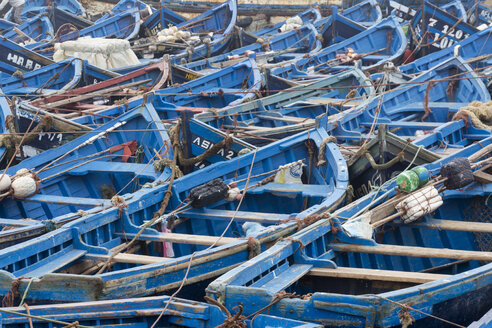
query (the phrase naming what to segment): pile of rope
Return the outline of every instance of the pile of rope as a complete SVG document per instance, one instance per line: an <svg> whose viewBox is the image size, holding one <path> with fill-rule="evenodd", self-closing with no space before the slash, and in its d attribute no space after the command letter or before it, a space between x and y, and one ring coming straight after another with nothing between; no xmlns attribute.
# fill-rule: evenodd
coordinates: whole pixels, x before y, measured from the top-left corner
<svg viewBox="0 0 492 328"><path fill-rule="evenodd" d="M474 127L481 129L492 131L492 100L487 103L483 103L479 101L474 101L465 107L460 108L458 112L454 115L452 119L455 120L463 119L466 123L467 122L471 121Z"/></svg>
<svg viewBox="0 0 492 328"><path fill-rule="evenodd" d="M184 31L180 30L175 26L170 27L162 30L157 33L157 40L161 42L180 42L178 41L189 43L193 45L200 43L200 37L196 35L192 35L192 33L188 31Z"/></svg>
<svg viewBox="0 0 492 328"><path fill-rule="evenodd" d="M0 136L0 147L5 147L7 151L6 157L10 158L14 155L17 145L20 145L22 139L24 144L28 144L33 141L38 137L39 132L45 132L50 130L52 126L53 121L52 117L48 116L44 116L36 126L28 133L24 137L24 141L22 135L15 134L16 130L14 122L14 117L10 115L6 117L5 124L6 128L10 131L10 134L5 134Z"/></svg>

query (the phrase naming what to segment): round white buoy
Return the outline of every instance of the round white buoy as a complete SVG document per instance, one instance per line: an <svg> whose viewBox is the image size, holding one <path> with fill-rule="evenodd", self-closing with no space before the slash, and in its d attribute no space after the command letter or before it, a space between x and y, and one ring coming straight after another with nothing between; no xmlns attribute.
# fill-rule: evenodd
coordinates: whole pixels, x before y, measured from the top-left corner
<svg viewBox="0 0 492 328"><path fill-rule="evenodd" d="M16 173L16 176L19 177L27 175L30 175L31 174L29 170L25 168L21 168L23 169L19 169Z"/></svg>
<svg viewBox="0 0 492 328"><path fill-rule="evenodd" d="M13 196L17 198L25 198L31 196L36 192L37 186L36 181L30 176L22 176L18 178L17 178L12 182L11 186L13 190L14 191Z"/></svg>
<svg viewBox="0 0 492 328"><path fill-rule="evenodd" d="M10 176L6 174L2 176L1 177L1 172L0 174L0 192L3 192L10 189L12 181Z"/></svg>

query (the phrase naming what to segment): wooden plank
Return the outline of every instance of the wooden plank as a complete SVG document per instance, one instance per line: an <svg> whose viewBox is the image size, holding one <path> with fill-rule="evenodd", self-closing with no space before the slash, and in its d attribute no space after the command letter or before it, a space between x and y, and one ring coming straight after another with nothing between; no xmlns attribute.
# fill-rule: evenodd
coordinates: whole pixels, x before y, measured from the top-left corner
<svg viewBox="0 0 492 328"><path fill-rule="evenodd" d="M33 115L37 114L43 117L46 116L50 116L53 121L52 125L55 130L61 132L85 131L92 131L93 129L84 125L79 124L71 121L59 116L60 115L55 115L39 108L35 109L29 106L23 106L22 103L19 107L20 111L18 116L22 116L22 111L25 111Z"/></svg>
<svg viewBox="0 0 492 328"><path fill-rule="evenodd" d="M492 183L492 175L486 172L487 171L489 171L492 166L492 164L489 164L485 166L474 172L473 173L475 180L483 184L488 183Z"/></svg>
<svg viewBox="0 0 492 328"><path fill-rule="evenodd" d="M100 206L105 204L105 203L109 204L111 200L107 199L87 198L52 195L41 194L37 194L23 200L29 202L47 203L56 204L86 206Z"/></svg>
<svg viewBox="0 0 492 328"><path fill-rule="evenodd" d="M128 173L138 175L141 177L147 177L154 178L158 177L161 173L156 172L152 165L135 163L121 162L99 161L93 161L85 164L81 166L74 168L69 171L70 174L83 174L87 172L112 172L120 174L124 173Z"/></svg>
<svg viewBox="0 0 492 328"><path fill-rule="evenodd" d="M42 223L39 221L28 220L14 219L8 219L0 218L0 226L13 226L24 227L38 225Z"/></svg>
<svg viewBox="0 0 492 328"><path fill-rule="evenodd" d="M149 235L141 234L138 240L147 240L157 242L168 242L184 244L203 245L212 245L220 238L215 236L195 235L188 234L174 233L161 233L157 235ZM218 246L228 244L238 240L237 238L223 237L214 245ZM116 234L124 239L129 240L133 238L137 234L123 233L118 233Z"/></svg>
<svg viewBox="0 0 492 328"><path fill-rule="evenodd" d="M411 224L417 226L424 227L432 229L446 230L457 231L480 232L488 233L492 233L492 223L482 222L470 222L450 220L440 220L435 219L424 222L418 222Z"/></svg>
<svg viewBox="0 0 492 328"><path fill-rule="evenodd" d="M344 107L351 107L356 106L361 104L363 102L360 100L340 99L332 98L317 97L313 98L309 98L305 101L308 102L325 105L330 105L334 106L336 105L341 106L339 105L344 105Z"/></svg>
<svg viewBox="0 0 492 328"><path fill-rule="evenodd" d="M492 252L469 251L465 250L459 250L443 248L415 247L417 246L386 245L368 246L348 244L331 244L330 246L333 250L341 252L350 252L365 253L387 255L416 257L439 258L452 259L471 260L488 261L492 261Z"/></svg>
<svg viewBox="0 0 492 328"><path fill-rule="evenodd" d="M238 211L235 216L235 222L255 222L269 224L279 224L288 219L291 218L289 214L283 214L260 212ZM182 217L193 219L221 220L229 221L234 215L235 211L228 210L204 209L206 210L187 209L181 216Z"/></svg>
<svg viewBox="0 0 492 328"><path fill-rule="evenodd" d="M106 95L112 92L123 90L124 88L128 88L137 86L152 81L149 79L145 80L137 81L113 87L108 88L104 90L92 92L85 94L74 96L68 99L65 99L49 103L43 104L41 105L42 107L53 108L84 100L91 98L95 96Z"/></svg>
<svg viewBox="0 0 492 328"><path fill-rule="evenodd" d="M310 184L278 183L272 182L263 185L248 189L246 193L253 194L260 194L268 192L271 193L283 193L302 194L303 197L327 197L328 194L333 191L333 187L329 185Z"/></svg>
<svg viewBox="0 0 492 328"><path fill-rule="evenodd" d="M112 258L112 262L123 263L140 264L144 265L149 264L159 263L163 261L168 260L168 258L162 257L142 255L136 254L120 253ZM107 261L111 255L91 254L86 254L84 258L85 259L97 260L102 261Z"/></svg>
<svg viewBox="0 0 492 328"><path fill-rule="evenodd" d="M273 279L264 284L261 288L266 289L270 292L277 293L285 289L294 283L299 279L308 273L311 269L313 265L303 264L294 264L282 272L277 276Z"/></svg>
<svg viewBox="0 0 492 328"><path fill-rule="evenodd" d="M315 120L311 118L306 118L291 116L277 116L261 115L257 115L257 117L262 119L276 121L281 121L291 123L309 123L314 125L315 124Z"/></svg>
<svg viewBox="0 0 492 328"><path fill-rule="evenodd" d="M26 273L22 274L22 276L27 277L40 277L44 275L44 274L56 272L58 270L84 256L88 252L84 250L78 250L74 249L63 254L52 259L50 257L49 262L33 270Z"/></svg>
<svg viewBox="0 0 492 328"><path fill-rule="evenodd" d="M371 269L359 268L339 267L335 269L325 268L313 268L309 273L310 276L338 278L342 278L359 279L379 281L399 282L420 284L450 277L451 275L438 274L413 272Z"/></svg>
<svg viewBox="0 0 492 328"><path fill-rule="evenodd" d="M268 16L294 16L310 8L311 4L299 4L295 3L291 4L281 4L267 3L263 4L257 3L237 3L237 12L238 16L254 16L261 12ZM147 4L157 8L164 5L173 11L199 14L211 9L217 5L217 2L211 1L203 2L175 0L167 0L163 3L153 0ZM319 4L317 7L323 16L328 16L332 14L332 8L327 4ZM105 2L114 4L118 3L118 0L102 0Z"/></svg>

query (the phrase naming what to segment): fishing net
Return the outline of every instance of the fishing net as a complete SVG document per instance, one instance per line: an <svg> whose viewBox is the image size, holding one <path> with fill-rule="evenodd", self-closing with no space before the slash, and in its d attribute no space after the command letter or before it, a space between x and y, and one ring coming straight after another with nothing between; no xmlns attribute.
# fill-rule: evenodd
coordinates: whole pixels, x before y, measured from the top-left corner
<svg viewBox="0 0 492 328"><path fill-rule="evenodd" d="M55 51L53 58L56 62L72 57L76 57L87 61L91 64L104 69L109 69L127 66L136 65L140 63L137 57L130 47L130 43L126 40L83 37L73 41L68 41L60 43L56 43L54 47Z"/></svg>
<svg viewBox="0 0 492 328"><path fill-rule="evenodd" d="M492 200L485 197L475 197L470 203L468 207L464 211L464 220L471 222L479 222L492 223ZM484 232L474 232L476 242L480 251L488 252L492 251L492 234Z"/></svg>

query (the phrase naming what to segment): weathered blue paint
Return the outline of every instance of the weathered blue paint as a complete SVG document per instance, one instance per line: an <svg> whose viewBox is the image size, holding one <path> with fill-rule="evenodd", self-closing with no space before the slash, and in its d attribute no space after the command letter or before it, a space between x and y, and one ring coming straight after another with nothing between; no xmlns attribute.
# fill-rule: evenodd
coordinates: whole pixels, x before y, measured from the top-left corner
<svg viewBox="0 0 492 328"><path fill-rule="evenodd" d="M43 67L33 71L24 73L22 77L11 77L7 79L2 79L0 86L5 94L10 95L28 96L53 93L58 90L68 90L77 86L82 79L83 67L83 60L72 58Z"/></svg>
<svg viewBox="0 0 492 328"><path fill-rule="evenodd" d="M33 51L21 46L16 43L11 41L4 37L0 37L0 71L11 75L17 71L26 72L34 70L55 63L52 60Z"/></svg>
<svg viewBox="0 0 492 328"><path fill-rule="evenodd" d="M210 38L211 40L209 44L202 44L190 50L191 52L184 50L172 56L173 63L190 62L199 59L207 58L225 52L229 50L235 24L237 17L237 5L236 0L228 0L223 3L187 21L175 26L179 29L186 27L186 30L192 33L207 33L211 31L215 31L214 35Z"/></svg>
<svg viewBox="0 0 492 328"><path fill-rule="evenodd" d="M188 276L188 284L217 276L248 259L250 251L247 238L227 239L227 243L210 249L192 240L172 243L175 258L164 258L155 264L139 265L127 263L116 263L110 272L92 276L56 272L74 265L73 269L65 272L77 273L77 263L86 259L91 259L110 254L110 250L138 232L141 224L150 219L160 206L168 186L164 184L150 189L142 189L127 199L127 208L111 208L85 216L45 235L0 251L0 265L8 270L1 274L1 293L9 288L11 279L18 275L41 277L32 281L28 297L34 301L45 300L62 300L71 301L122 298L140 295L149 295L174 288L179 285L184 276L191 254L196 251ZM263 251L267 243L292 232L304 219L311 220L318 214L338 206L343 201L348 182L347 168L344 159L335 144L328 142L322 159L326 160L326 165L314 166L312 160L317 161L319 157L310 158L306 143L311 143L316 151L328 136L323 129L312 129L227 161L213 164L174 181L171 198L167 211L177 208L185 201L190 190L208 180L220 177L227 183L237 181L238 188L244 188L250 167L253 163L249 187L236 218L224 235L227 238L246 237L242 222L258 222L269 226L251 234L260 242ZM197 209L188 209L178 215L182 218L189 218L181 224L173 224L173 233L195 234L198 240L200 236L220 236L224 230L238 205L237 201L228 202L224 200L205 208ZM305 173L308 184L287 184L271 182L255 187L266 175L257 175L301 159L312 168ZM145 230L140 239L154 241L147 249L147 255L160 256L159 246L164 239L158 238L167 235L150 228ZM54 283L61 280L70 281L69 285ZM25 261L37 258L27 266ZM18 253L18 247L22 247L23 253ZM27 286L22 283L21 291Z"/></svg>
<svg viewBox="0 0 492 328"><path fill-rule="evenodd" d="M214 328L225 322L226 314L216 306L204 303L177 298L172 299L168 296L118 300L45 306L29 306L29 313L34 316L66 322L72 322L77 321L79 325L115 328L121 327L150 328L157 320L157 327L164 327ZM290 328L322 328L319 325L300 321L271 316L262 314L258 316L253 320L243 320L251 328L281 327ZM0 315L1 321L0 328L20 328L30 324L35 328L39 328L49 326L50 328L56 325L37 319L28 320L28 318L4 312ZM17 313L27 314L27 310L23 307L17 308L5 308L6 311L13 311Z"/></svg>
<svg viewBox="0 0 492 328"><path fill-rule="evenodd" d="M155 150L165 151L170 142L166 131L153 107L140 106L70 142L27 159L7 170L8 175L13 175L21 168L27 167L35 171L41 180L38 194L25 199L3 198L0 203L0 217L15 220L28 218L42 222L52 220L54 225L59 226L80 216L79 210L89 211L92 209L96 212L111 204L110 199L103 199L103 187L118 193L125 198L131 198L131 193L141 188L146 182L165 181L169 176L171 169L167 168L162 172L156 171L150 161L155 158ZM134 140L140 148L141 157L138 161L135 155L125 161L123 155L125 148L117 146ZM1 245L4 247L16 241L15 234L18 231L14 230L1 231ZM38 142L43 142L43 138L62 138L57 132L49 133L39 135ZM17 114L33 120L34 114L25 111ZM48 165L61 157L65 156L52 166ZM166 156L172 157L172 149L169 149ZM24 233L30 228L23 228Z"/></svg>
<svg viewBox="0 0 492 328"><path fill-rule="evenodd" d="M322 17L319 11L315 8L310 8L296 15L298 17L302 20L303 24L315 24L320 21ZM280 27L285 24L285 20L277 23L270 27L265 28L253 33L257 37L266 37L274 35L278 33Z"/></svg>
<svg viewBox="0 0 492 328"><path fill-rule="evenodd" d="M48 8L45 0L33 0L26 3L23 9L21 16L24 20L46 12ZM54 0L53 5L64 11L80 16L85 17L86 15L85 11L81 4L76 0ZM12 10L10 10L6 16L8 20L12 20Z"/></svg>
<svg viewBox="0 0 492 328"><path fill-rule="evenodd" d="M211 108L219 109L234 106L255 98L257 93L263 85L263 78L257 65L254 56L249 56L251 57L239 63L180 85L160 90L154 92L154 105L158 111L169 114L165 118L176 118L179 114L178 110L181 109L195 110L199 112L203 111L207 111Z"/></svg>
<svg viewBox="0 0 492 328"><path fill-rule="evenodd" d="M433 5L426 1L424 5L424 14L425 29L422 28L422 12L418 11L414 18L412 19L411 24L418 40L423 39L422 44L426 53L435 52L450 47L452 47L457 43L464 40L478 31L476 28L468 24L463 21L459 22L457 18L438 7ZM450 30L455 24L456 26L451 32ZM422 38L425 30L425 34L424 38Z"/></svg>
<svg viewBox="0 0 492 328"><path fill-rule="evenodd" d="M273 69L271 73L286 78L290 78L294 71L307 71L311 74L321 74L335 70L335 72L345 65L336 61L337 54L346 53L347 49L351 48L358 54L366 54L361 59L363 69L368 70L374 69L389 61L397 61L403 53L407 45L407 39L403 31L396 18L391 16L364 31L359 33L352 37L345 40L322 49L316 54L308 58L303 58L285 68ZM347 65L353 66L353 62L349 62Z"/></svg>
<svg viewBox="0 0 492 328"><path fill-rule="evenodd" d="M15 27L27 35L32 39L38 42L48 42L52 40L54 35L54 30L53 26L48 17L42 15L38 15L30 19ZM3 32L3 37L17 43L21 43L28 40L24 35L20 35L12 28L11 28Z"/></svg>
<svg viewBox="0 0 492 328"><path fill-rule="evenodd" d="M316 52L321 49L321 45L320 41L316 40L316 36L317 32L314 26L310 24L305 24L298 29L282 33L276 34L262 43L254 43L211 58L194 61L182 66L196 71L200 71L205 69L210 70L217 70L225 66L229 66L228 62L232 56L241 56L246 59L245 52L255 52L257 58L263 57L263 53L272 51L275 52L274 56L267 54L264 55L270 57L278 56L278 52L298 53L300 57L307 53Z"/></svg>
<svg viewBox="0 0 492 328"><path fill-rule="evenodd" d="M489 54L489 53L492 48L492 27L489 27L481 31L475 33L458 43L454 46L459 47L457 53L465 60L467 60ZM399 69L402 73L411 74L419 73L425 71L447 59L453 57L455 52L454 47L449 47L439 51L431 53L405 65L399 66ZM476 62L470 63L473 67L479 67L483 65L484 61L480 61Z"/></svg>
<svg viewBox="0 0 492 328"><path fill-rule="evenodd" d="M380 245L397 245L480 251L490 255L478 242L478 236L472 232L444 228L440 229L439 220L448 220L480 222L484 219L475 206L483 206L490 214L490 205L485 205L484 201L492 191L490 184L481 185L474 183L459 191L443 191L444 205L418 222L411 225L391 224L391 229L377 230L375 241L348 236L340 223L367 208L372 208L396 195L395 181L390 181L377 190L332 214L332 218L317 222L292 236L289 240L280 241L273 247L251 260L228 272L207 287L208 296L218 299L230 309L240 303L244 305L246 315L254 312L269 304L279 291L295 292L299 295L310 294L303 298L283 299L271 306L268 313L289 318L298 318L330 326L342 325L358 327L377 326L400 326L398 315L401 308L387 299L403 304L408 304L413 308L461 324L468 324L479 314L491 307L491 299L486 296L492 283L492 265L473 260L456 262L453 258L422 257L417 253L410 256L380 255L365 251ZM320 280L308 275L309 270L317 268L336 268L340 267L360 268L417 272L435 267L433 272L450 276L421 284L386 284L382 282L373 284L369 279L360 284L351 279L325 278ZM438 174L443 164L456 157L466 157L491 144L491 137L426 166L434 174ZM410 314L416 319L415 325L425 327L443 324L421 313L409 310ZM355 245L363 247L361 252L343 251L340 245Z"/></svg>
<svg viewBox="0 0 492 328"><path fill-rule="evenodd" d="M340 112L339 106L329 106L325 104L332 99L344 99L351 90L357 91L353 98L360 99L373 96L374 89L363 72L357 69L352 69L309 84L288 89L282 92L237 106L231 107L218 112L218 117L211 113L196 114L196 118L218 128L238 129L238 133L241 133L241 129L245 129L251 135L240 135L246 140L256 143L264 143L268 141L253 137L262 133L261 129L257 131L249 131L248 127L258 126L264 128L272 128L264 130L265 136L276 138L282 137L308 129L314 125L314 119L319 115L327 113L331 115ZM311 103L305 103L310 99ZM321 102L316 104L317 100ZM302 119L306 119L304 123Z"/></svg>
<svg viewBox="0 0 492 328"><path fill-rule="evenodd" d="M382 20L382 12L380 6L376 0L367 0L361 2L358 4L346 9L341 12L341 15L358 23L364 26L370 27L378 23Z"/></svg>

